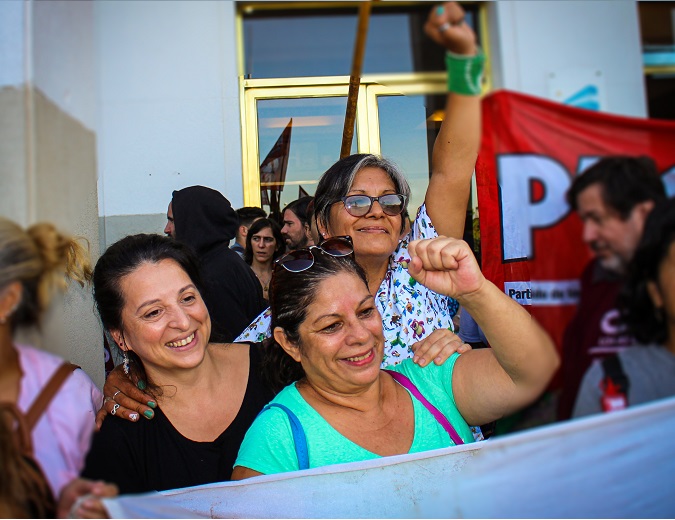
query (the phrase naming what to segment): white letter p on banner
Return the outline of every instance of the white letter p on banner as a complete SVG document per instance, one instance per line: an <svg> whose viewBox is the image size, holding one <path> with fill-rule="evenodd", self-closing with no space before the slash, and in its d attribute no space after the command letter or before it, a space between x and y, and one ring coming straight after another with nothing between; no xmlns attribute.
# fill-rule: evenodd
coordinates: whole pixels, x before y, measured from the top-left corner
<svg viewBox="0 0 675 520"><path fill-rule="evenodd" d="M533 246L533 231L554 225L568 213L569 207L565 199L565 195L571 183L571 179L566 169L553 159L539 155L500 155L497 159L498 180L500 187L500 207L502 231L502 262L517 260L532 259L534 255ZM543 185L543 196L535 202L532 189L535 181Z"/></svg>

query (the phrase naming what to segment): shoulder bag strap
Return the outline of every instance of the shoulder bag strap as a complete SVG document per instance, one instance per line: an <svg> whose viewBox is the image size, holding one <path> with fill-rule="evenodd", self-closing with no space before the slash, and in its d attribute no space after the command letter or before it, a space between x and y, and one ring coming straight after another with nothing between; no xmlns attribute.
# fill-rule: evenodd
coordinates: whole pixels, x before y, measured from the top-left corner
<svg viewBox="0 0 675 520"><path fill-rule="evenodd" d="M383 370L386 372L398 383L405 388L425 406L434 417L448 433L455 444L456 445L462 445L464 442L444 415L422 395L412 381L402 373L389 370Z"/></svg>
<svg viewBox="0 0 675 520"><path fill-rule="evenodd" d="M19 450L21 454L27 457L33 457L33 452L32 441L30 431L26 425L26 420L24 415L14 403L4 402L0 404L0 420L6 421L8 426L12 427L14 436ZM16 428L12 426L16 422Z"/></svg>
<svg viewBox="0 0 675 520"><path fill-rule="evenodd" d="M287 407L281 404L275 403L270 403L264 407L261 413L270 408L275 407L280 409L286 413L289 419L300 470L309 469L309 460L306 436L302 425L296 415Z"/></svg>
<svg viewBox="0 0 675 520"><path fill-rule="evenodd" d="M54 396L71 373L80 367L65 361L54 373L35 400L25 415L26 420L25 425L30 434Z"/></svg>

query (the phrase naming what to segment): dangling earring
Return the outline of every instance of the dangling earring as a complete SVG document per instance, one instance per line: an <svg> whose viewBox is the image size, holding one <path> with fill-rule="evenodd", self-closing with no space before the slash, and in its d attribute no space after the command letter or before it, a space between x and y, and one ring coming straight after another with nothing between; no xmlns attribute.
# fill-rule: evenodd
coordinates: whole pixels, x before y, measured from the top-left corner
<svg viewBox="0 0 675 520"><path fill-rule="evenodd" d="M123 352L123 371L126 376L130 375L129 374L129 364L130 360L127 353L127 350L123 348L124 342L124 341L119 344L120 348Z"/></svg>
<svg viewBox="0 0 675 520"><path fill-rule="evenodd" d="M127 354L127 353L126 349L123 353L123 370L125 375L128 376L129 374L129 364L130 360Z"/></svg>

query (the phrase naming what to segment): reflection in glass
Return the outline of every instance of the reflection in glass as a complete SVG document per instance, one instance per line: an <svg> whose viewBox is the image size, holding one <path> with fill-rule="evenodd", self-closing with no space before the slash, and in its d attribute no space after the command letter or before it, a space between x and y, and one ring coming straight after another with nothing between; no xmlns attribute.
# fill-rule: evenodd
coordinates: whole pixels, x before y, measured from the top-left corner
<svg viewBox="0 0 675 520"><path fill-rule="evenodd" d="M412 194L408 211L413 219L417 210L424 200L430 174L431 152L442 121L437 116L438 111L443 109L445 102L445 95L433 95L429 96L378 96L381 154L396 163L405 174L411 186Z"/></svg>
<svg viewBox="0 0 675 520"><path fill-rule="evenodd" d="M356 6L350 9L274 10L264 10L244 15L244 25L245 73L247 78L274 78L350 75L352 56L358 19ZM444 70L443 51L424 34L422 29L432 4L421 3L403 7L375 6L372 11L366 45L363 74L384 73L405 73ZM477 5L464 5L466 12L466 21L478 32L476 21Z"/></svg>
<svg viewBox="0 0 675 520"><path fill-rule="evenodd" d="M258 146L261 165L261 194L263 209L275 215L288 203L304 195L313 195L320 176L339 158L346 107L346 97L325 97L323 98L276 99L258 100ZM352 153L356 153L356 135L352 144Z"/></svg>

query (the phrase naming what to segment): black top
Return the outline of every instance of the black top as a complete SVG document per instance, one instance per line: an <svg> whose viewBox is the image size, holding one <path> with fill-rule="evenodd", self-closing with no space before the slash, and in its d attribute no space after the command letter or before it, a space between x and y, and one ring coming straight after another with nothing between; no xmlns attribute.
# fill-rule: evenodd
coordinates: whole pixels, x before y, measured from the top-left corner
<svg viewBox="0 0 675 520"><path fill-rule="evenodd" d="M200 273L202 280L201 294L209 311L212 324L212 342L231 342L268 306L263 299L262 286L253 272L236 251L230 249L229 243L236 235L239 223L238 216L228 200L218 191L201 186L193 186L173 192L172 202L176 239L192 248L196 253L200 262Z"/></svg>
<svg viewBox="0 0 675 520"><path fill-rule="evenodd" d="M229 480L238 451L246 432L261 409L273 398L273 394L260 377L261 352L258 344L251 344L249 357L250 363L248 383L241 408L229 427L213 442L199 442L188 439L178 432L159 408L155 409L155 416L151 421L142 418L136 423L108 415L100 431L94 437L81 476L90 479L103 480L117 484L121 493L136 493L179 488Z"/></svg>

